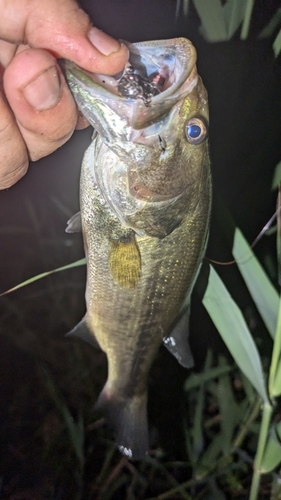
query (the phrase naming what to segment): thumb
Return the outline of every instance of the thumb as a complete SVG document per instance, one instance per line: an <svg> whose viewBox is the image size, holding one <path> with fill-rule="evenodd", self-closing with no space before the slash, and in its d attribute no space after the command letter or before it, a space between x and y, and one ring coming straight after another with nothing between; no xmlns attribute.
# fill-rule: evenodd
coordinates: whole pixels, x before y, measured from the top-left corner
<svg viewBox="0 0 281 500"><path fill-rule="evenodd" d="M86 70L97 73L110 74L115 74L122 70L128 58L128 52L125 46L98 29L92 26L89 18L83 10L79 8L75 0L30 0L14 0L10 2L0 0L1 23L0 28L0 38L14 44L27 44L31 47L46 49L56 57L70 59Z"/></svg>

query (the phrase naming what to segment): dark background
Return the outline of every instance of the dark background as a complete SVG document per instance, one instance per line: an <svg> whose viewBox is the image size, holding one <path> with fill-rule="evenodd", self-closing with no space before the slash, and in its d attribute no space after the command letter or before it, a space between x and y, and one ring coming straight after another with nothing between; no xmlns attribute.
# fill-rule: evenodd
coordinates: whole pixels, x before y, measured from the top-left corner
<svg viewBox="0 0 281 500"><path fill-rule="evenodd" d="M211 44L205 41L199 32L200 21L191 3L188 18L181 15L175 20L176 1L169 0L83 0L81 4L97 26L115 37L135 41L183 36L191 39L198 51L198 68L209 94L210 114L210 143L214 189L214 207L207 256L217 260L229 260L231 248L221 227L222 202L251 243L275 210L276 193L270 191L275 166L281 159L281 80L280 59L275 59L272 50L272 40L259 40L257 36L279 6L279 1L256 1L252 19L250 34L246 41L241 41L238 33L231 41ZM1 352L0 375L0 419L3 452L0 460L4 479L2 497L34 482L34 463L35 457L42 475L44 468L42 456L42 426L53 409L45 389L39 366L44 366L60 389L74 413L88 401L92 404L105 379L106 367L104 358L89 347L65 340L63 335L83 316L85 268L76 268L47 278L0 299L0 342ZM79 235L67 235L64 231L68 218L78 210L78 194L79 172L83 153L90 142L91 130L76 132L68 143L53 154L31 165L28 174L16 185L8 190L0 192L0 292L5 290L36 274L67 264L84 256ZM183 454L178 410L186 372L179 367L171 356L163 350L152 373L150 384L149 412L153 423L158 430L158 442L177 457ZM191 341L196 362L195 370L200 368L209 346L224 351L224 347L198 299L195 295L192 306ZM234 266L218 269L234 297L244 312L254 318L255 331L262 335L263 326ZM255 249L276 284L275 259L275 239L266 237Z"/></svg>

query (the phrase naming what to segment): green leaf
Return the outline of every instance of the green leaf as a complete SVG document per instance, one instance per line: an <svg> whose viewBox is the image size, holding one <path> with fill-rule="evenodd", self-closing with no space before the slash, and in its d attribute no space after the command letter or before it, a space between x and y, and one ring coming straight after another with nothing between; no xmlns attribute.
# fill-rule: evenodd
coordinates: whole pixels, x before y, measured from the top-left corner
<svg viewBox="0 0 281 500"><path fill-rule="evenodd" d="M273 474L271 491L271 495L270 500L280 500L281 498L281 487L280 474Z"/></svg>
<svg viewBox="0 0 281 500"><path fill-rule="evenodd" d="M272 17L269 22L263 29L259 35L258 38L261 39L266 38L270 38L273 34L278 26L280 25L281 17L281 11L279 8Z"/></svg>
<svg viewBox="0 0 281 500"><path fill-rule="evenodd" d="M198 389L196 406L194 416L194 422L192 430L193 459L196 463L202 451L204 448L203 423L203 416L205 400L205 386L202 384Z"/></svg>
<svg viewBox="0 0 281 500"><path fill-rule="evenodd" d="M184 16L187 16L188 14L190 0L183 0L183 12Z"/></svg>
<svg viewBox="0 0 281 500"><path fill-rule="evenodd" d="M264 322L272 338L274 338L276 328L279 305L279 298L278 294L261 265L255 256L251 248L238 228L236 227L232 252L241 273L249 291Z"/></svg>
<svg viewBox="0 0 281 500"><path fill-rule="evenodd" d="M255 403L257 396L255 391L253 387L246 376L242 373L241 376L242 385L246 395L246 398L249 404L254 403Z"/></svg>
<svg viewBox="0 0 281 500"><path fill-rule="evenodd" d="M4 295L8 294L19 289L32 283L38 280L48 276L57 272L59 272L70 269L76 267L81 266L86 264L86 259L84 258L70 264L57 268L53 270L42 273L31 278L25 281L6 291L0 294L0 297Z"/></svg>
<svg viewBox="0 0 281 500"><path fill-rule="evenodd" d="M251 10L249 10L249 0L245 4L245 0L227 0L223 6L221 0L192 0L195 6L203 26L201 27L204 37L211 42L225 41L230 39L234 34L243 21L245 24L245 16L250 22L251 16Z"/></svg>
<svg viewBox="0 0 281 500"><path fill-rule="evenodd" d="M247 38L249 31L252 13L252 12L254 5L254 0L246 0L246 3L245 14L242 26L240 39L244 40Z"/></svg>
<svg viewBox="0 0 281 500"><path fill-rule="evenodd" d="M211 42L215 42L227 40L227 29L225 21L224 12L220 0L208 0L206 3L206 0L192 0L202 23L202 29L204 36L207 40Z"/></svg>
<svg viewBox="0 0 281 500"><path fill-rule="evenodd" d="M261 465L261 472L266 473L271 472L281 461L281 443L280 439L281 431L281 423L278 424L272 427L268 439L262 460Z"/></svg>
<svg viewBox="0 0 281 500"><path fill-rule="evenodd" d="M248 35L254 2L254 0L227 0L223 3L222 0L193 0L193 3L196 9L202 23L201 30L206 40L210 42L216 42L229 40L231 38L242 23L241 39L245 39ZM191 0L177 0L176 5L176 18L178 18L180 13L181 5L183 5L183 13L186 17L188 13L189 1Z"/></svg>
<svg viewBox="0 0 281 500"><path fill-rule="evenodd" d="M222 490L217 485L215 477L211 476L208 480L207 483L209 487L211 496L212 499L219 500L226 500L226 496Z"/></svg>
<svg viewBox="0 0 281 500"><path fill-rule="evenodd" d="M194 424L192 429L193 447L192 451L193 461L197 462L199 457L202 452L204 446L203 423L203 416L205 400L205 394L206 390L204 382L202 383L197 391L197 398L195 410L194 415ZM204 371L208 372L210 367L212 363L212 355L211 351L208 351L204 367Z"/></svg>
<svg viewBox="0 0 281 500"><path fill-rule="evenodd" d="M230 39L234 34L243 21L245 10L245 0L238 0L230 1L228 0L223 7L225 20L227 27L227 39Z"/></svg>
<svg viewBox="0 0 281 500"><path fill-rule="evenodd" d="M268 402L268 398L265 386L260 357L256 347L243 316L240 310L230 295L227 289L218 275L211 265L210 270L208 284L203 299L203 303L211 318L237 364L241 370L249 379L260 395L264 402Z"/></svg>
<svg viewBox="0 0 281 500"><path fill-rule="evenodd" d="M272 185L272 189L277 189L278 186L281 182L281 161L276 165L273 177Z"/></svg>
<svg viewBox="0 0 281 500"><path fill-rule="evenodd" d="M223 443L222 447L224 455L229 455L232 450L232 440L237 423L237 415L239 412L239 407L235 401L235 399L231 385L229 375L224 375L219 378L218 383L218 390L217 395L221 418L221 431L223 438ZM220 359L220 364L225 364L225 362L221 356Z"/></svg>
<svg viewBox="0 0 281 500"><path fill-rule="evenodd" d="M273 43L273 48L275 56L276 57L278 56L281 50L281 29L278 34Z"/></svg>
<svg viewBox="0 0 281 500"><path fill-rule="evenodd" d="M278 361L278 365L275 374L270 392L270 396L274 398L275 397L279 397L281 394L281 356L280 354Z"/></svg>
<svg viewBox="0 0 281 500"><path fill-rule="evenodd" d="M198 467L196 469L196 478L200 479L207 476L210 472L216 468L218 463L218 458L222 455L224 436L219 432L212 440L202 458L199 463Z"/></svg>
<svg viewBox="0 0 281 500"><path fill-rule="evenodd" d="M83 470L84 462L84 427L83 416L81 411L79 411L77 424L75 421L68 407L64 398L59 389L56 385L46 367L42 366L41 365L40 370L45 380L46 387L48 390L55 404L63 419L66 428L68 432L71 439L71 444L78 460L79 465L81 470Z"/></svg>
<svg viewBox="0 0 281 500"><path fill-rule="evenodd" d="M217 378L234 370L234 366L228 365L224 366L220 366L212 368L210 368L206 373L205 371L199 374L195 373L192 373L188 378L185 383L184 387L185 391L188 391L197 387L201 385L202 383L207 382L215 378Z"/></svg>
<svg viewBox="0 0 281 500"><path fill-rule="evenodd" d="M274 340L272 356L269 373L269 382L268 384L270 397L273 398L281 394L281 378L280 380L281 374L281 300L280 304L277 325L275 338Z"/></svg>

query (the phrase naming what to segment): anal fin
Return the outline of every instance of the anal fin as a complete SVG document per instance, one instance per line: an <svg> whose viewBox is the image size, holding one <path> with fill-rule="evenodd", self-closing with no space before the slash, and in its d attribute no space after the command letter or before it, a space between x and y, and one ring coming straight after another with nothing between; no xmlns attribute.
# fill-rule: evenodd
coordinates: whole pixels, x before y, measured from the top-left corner
<svg viewBox="0 0 281 500"><path fill-rule="evenodd" d="M86 317L85 315L82 319L72 330L65 334L66 337L76 337L90 344L94 347L100 349L100 347L94 335L90 329L87 324Z"/></svg>
<svg viewBox="0 0 281 500"><path fill-rule="evenodd" d="M189 321L190 307L188 306L175 325L170 335L163 339L163 343L170 353L174 355L174 356L183 367L187 368L191 368L194 364L193 356L192 355L188 340L189 332Z"/></svg>

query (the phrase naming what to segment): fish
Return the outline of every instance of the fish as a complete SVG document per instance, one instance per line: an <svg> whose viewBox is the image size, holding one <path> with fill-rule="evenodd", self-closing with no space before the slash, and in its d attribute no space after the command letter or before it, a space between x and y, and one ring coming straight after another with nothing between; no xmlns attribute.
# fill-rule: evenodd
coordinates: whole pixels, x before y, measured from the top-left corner
<svg viewBox="0 0 281 500"><path fill-rule="evenodd" d="M204 256L208 237L212 194L208 138L209 113L207 93L196 68L196 49L186 37L168 40L148 41L131 44L127 42L130 58L122 73L113 77L87 73L70 61L64 61L63 66L68 84L80 110L94 128L92 141L83 158L80 183L80 212L68 222L67 232L82 231L87 265L86 302L86 315L68 335L80 337L106 352L108 367L108 378L95 407L102 412L113 432L120 451L131 460L143 459L149 450L149 441L147 415L147 385L151 366L162 344L173 354L182 366L189 368L194 364L188 340L188 325L190 297Z"/></svg>

